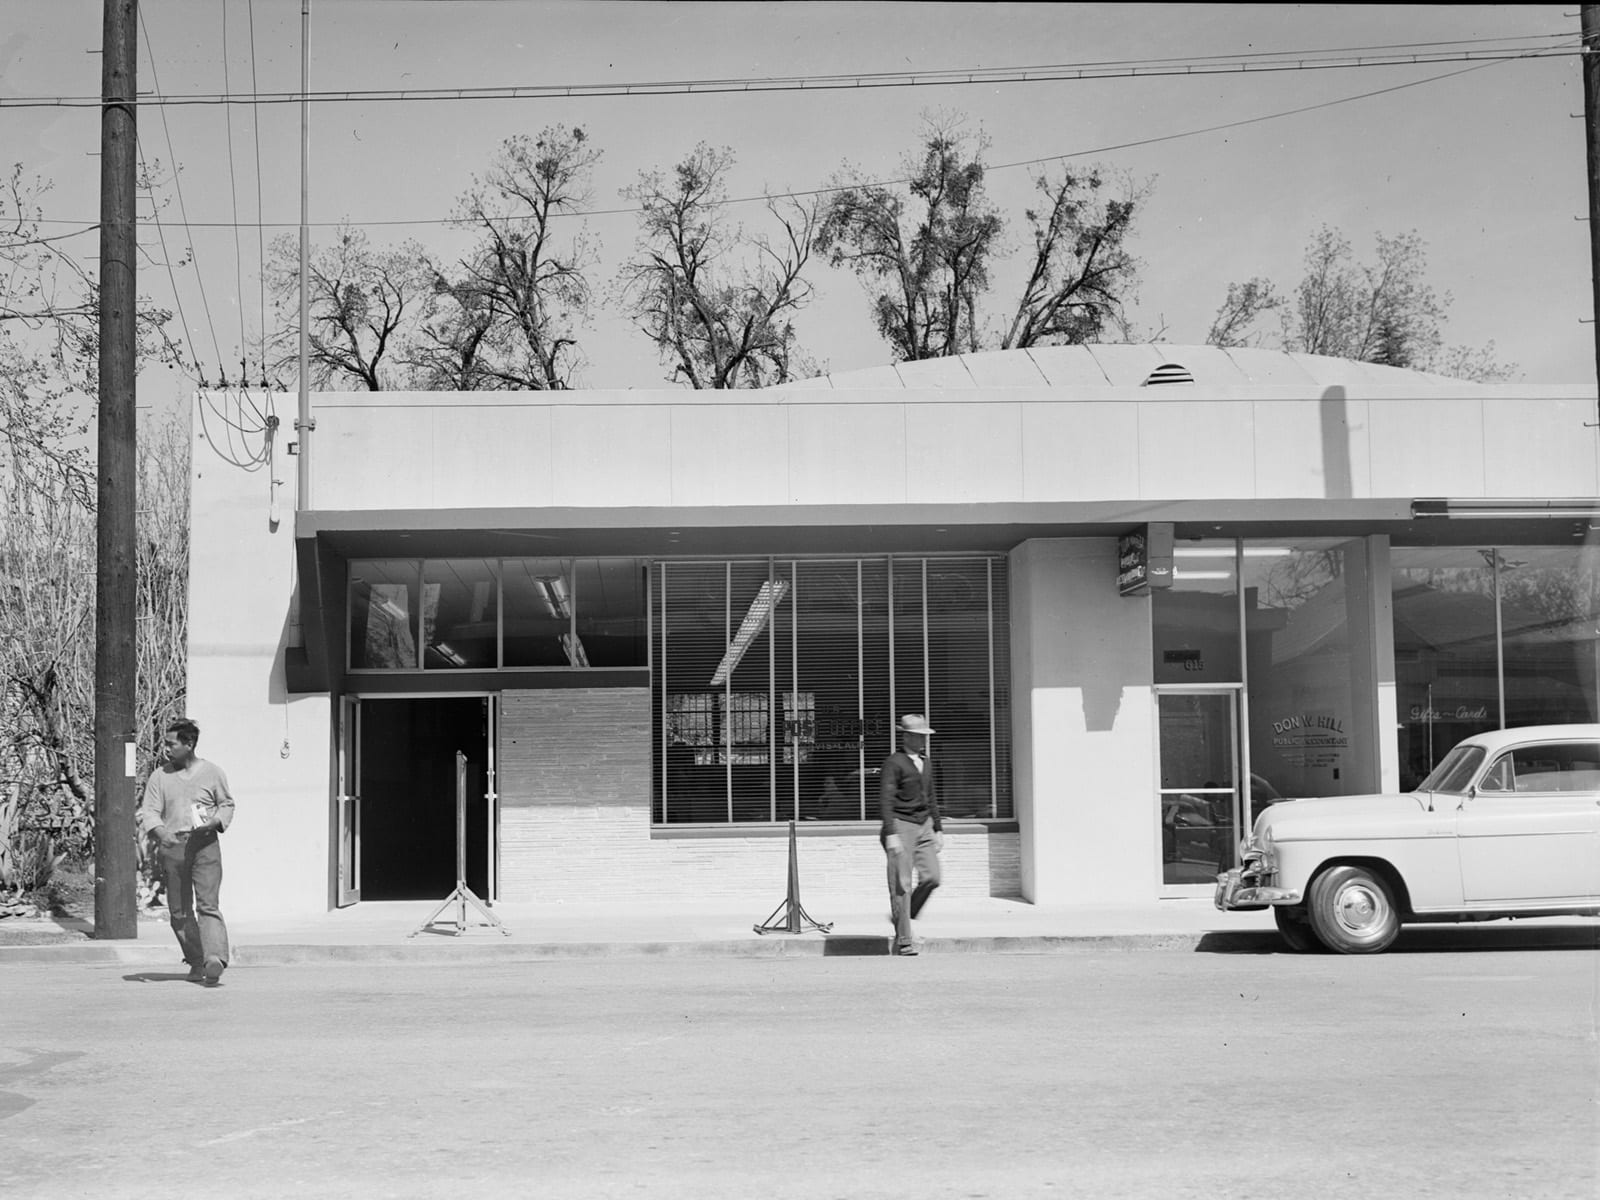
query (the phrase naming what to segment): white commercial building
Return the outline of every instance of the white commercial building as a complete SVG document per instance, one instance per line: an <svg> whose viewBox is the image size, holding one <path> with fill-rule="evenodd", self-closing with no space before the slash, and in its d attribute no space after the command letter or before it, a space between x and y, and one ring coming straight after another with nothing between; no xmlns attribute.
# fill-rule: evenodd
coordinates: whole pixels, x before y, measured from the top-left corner
<svg viewBox="0 0 1600 1200"><path fill-rule="evenodd" d="M1600 597L1588 539L1600 489L1595 388L1475 384L1314 356L1182 346L1116 345L1019 351L910 363L766 390L319 394L312 397L308 506L295 512L295 468L281 435L267 470L240 469L237 395L198 395L192 507L189 713L203 728L200 753L227 769L240 805L226 847L229 915L280 915L385 899L443 899L455 885L457 781L466 795L466 880L479 896L508 901L747 902L756 917L782 895L793 820L809 908L880 901L884 890L874 778L901 712L928 714L946 821L946 893L1086 906L1207 893L1255 810L1277 798L1411 785L1461 735L1502 724L1595 719ZM271 396L287 430L294 397Z"/></svg>

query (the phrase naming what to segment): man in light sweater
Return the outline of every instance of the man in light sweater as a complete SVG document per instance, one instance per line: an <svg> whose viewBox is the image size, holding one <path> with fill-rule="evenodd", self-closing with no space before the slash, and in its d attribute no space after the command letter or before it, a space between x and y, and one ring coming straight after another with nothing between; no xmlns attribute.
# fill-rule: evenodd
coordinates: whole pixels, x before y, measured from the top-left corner
<svg viewBox="0 0 1600 1200"><path fill-rule="evenodd" d="M232 821L235 807L223 770L194 754L200 731L194 722L182 717L170 723L163 738L163 762L156 767L147 782L138 814L138 827L158 843L158 858L165 877L167 902L172 929L189 969L189 981L217 985L229 958L228 934L219 905L222 868L218 837Z"/></svg>
<svg viewBox="0 0 1600 1200"><path fill-rule="evenodd" d="M881 839L887 856L887 877L895 932L892 952L897 955L915 955L918 951L910 926L941 879L939 856L944 840L932 766L927 754L928 739L934 732L922 714L907 714L900 719L901 747L884 761L880 774ZM913 891L913 870L917 883Z"/></svg>

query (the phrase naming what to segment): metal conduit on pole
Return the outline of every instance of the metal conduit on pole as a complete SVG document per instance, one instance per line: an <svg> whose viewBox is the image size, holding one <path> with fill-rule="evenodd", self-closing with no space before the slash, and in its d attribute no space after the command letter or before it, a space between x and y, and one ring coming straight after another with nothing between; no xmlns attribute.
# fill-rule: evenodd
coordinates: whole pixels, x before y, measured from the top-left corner
<svg viewBox="0 0 1600 1200"><path fill-rule="evenodd" d="M310 0L302 0L302 44L300 225L298 375L297 417L295 422L297 462L297 511L307 510L310 499L311 432L316 427L310 413L309 388L308 295L309 258L308 163L309 121L309 24Z"/></svg>
<svg viewBox="0 0 1600 1200"><path fill-rule="evenodd" d="M1582 52L1580 59L1582 67L1586 142L1591 260L1591 282L1593 302L1592 318L1600 318L1600 5L1584 3L1581 7ZM1600 380L1600 320L1594 320L1594 332L1596 347L1597 380Z"/></svg>
<svg viewBox="0 0 1600 1200"><path fill-rule="evenodd" d="M134 724L136 653L135 449L136 303L136 0L104 0L103 19L102 134L99 302L97 548L95 662L95 938L128 939L137 937Z"/></svg>

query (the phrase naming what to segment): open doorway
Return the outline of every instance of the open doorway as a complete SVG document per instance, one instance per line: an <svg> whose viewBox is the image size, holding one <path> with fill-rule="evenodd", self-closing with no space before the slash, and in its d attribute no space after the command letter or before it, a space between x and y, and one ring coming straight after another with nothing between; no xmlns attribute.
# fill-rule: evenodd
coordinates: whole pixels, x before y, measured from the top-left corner
<svg viewBox="0 0 1600 1200"><path fill-rule="evenodd" d="M358 759L360 787L360 895L362 900L443 900L457 883L456 753L466 757L465 882L479 898L492 901L491 830L494 817L491 790L491 699L478 697L363 698L360 703Z"/></svg>

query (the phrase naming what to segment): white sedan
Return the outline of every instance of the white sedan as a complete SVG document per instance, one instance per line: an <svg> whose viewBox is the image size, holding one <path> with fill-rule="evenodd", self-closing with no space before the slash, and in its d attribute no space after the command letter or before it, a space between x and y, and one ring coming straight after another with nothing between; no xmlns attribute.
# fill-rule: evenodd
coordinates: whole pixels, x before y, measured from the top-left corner
<svg viewBox="0 0 1600 1200"><path fill-rule="evenodd" d="M1218 876L1214 903L1225 912L1271 908L1285 941L1296 950L1328 949L1351 954L1381 952L1393 942L1401 923L1600 913L1600 724L1521 727L1475 735L1457 744L1413 793L1289 800L1263 811L1240 848L1242 865Z"/></svg>

